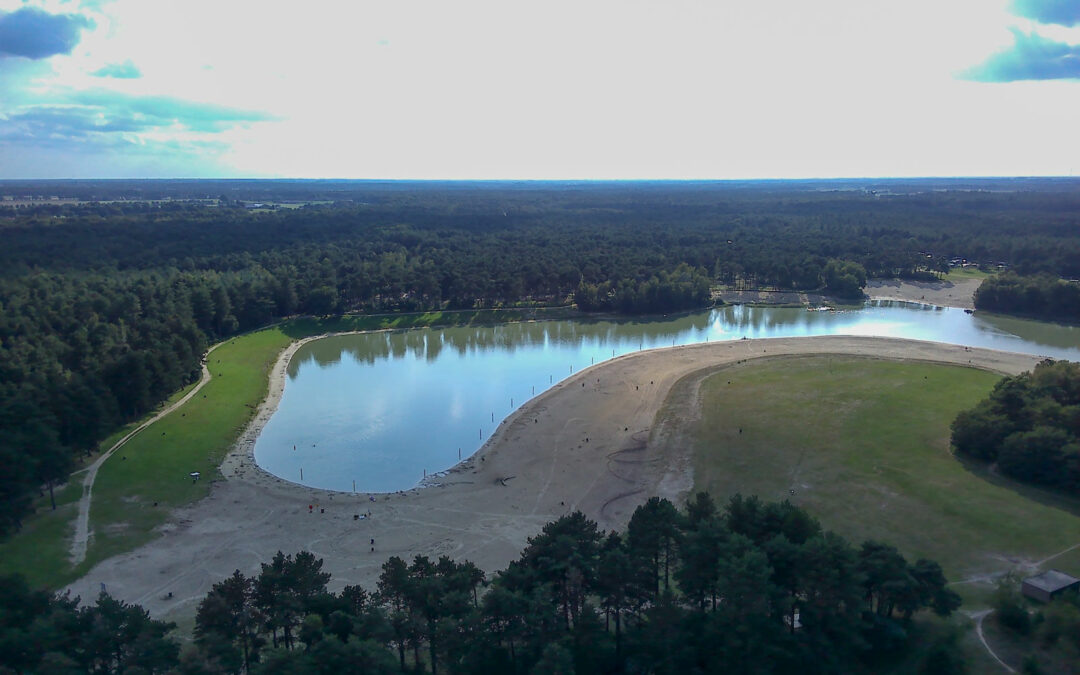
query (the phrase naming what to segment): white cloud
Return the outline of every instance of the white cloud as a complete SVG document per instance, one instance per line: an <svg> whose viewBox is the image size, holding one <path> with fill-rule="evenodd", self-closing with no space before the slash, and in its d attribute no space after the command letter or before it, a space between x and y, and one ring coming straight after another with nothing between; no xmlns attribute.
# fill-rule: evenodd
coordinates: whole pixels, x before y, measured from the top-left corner
<svg viewBox="0 0 1080 675"><path fill-rule="evenodd" d="M888 3L850 0L727 2L590 0L525 3L487 0L273 3L115 0L91 15L96 23L70 57L57 57L51 86L80 90L103 84L91 74L104 64L133 60L144 77L108 83L126 96L163 96L273 115L278 121L221 129L214 137L227 149L219 158L231 171L252 175L376 177L668 177L672 178L867 175L1067 173L1080 145L1065 112L1080 104L1080 89L1062 82L1033 87L973 84L954 77L1010 43L1008 0Z"/></svg>

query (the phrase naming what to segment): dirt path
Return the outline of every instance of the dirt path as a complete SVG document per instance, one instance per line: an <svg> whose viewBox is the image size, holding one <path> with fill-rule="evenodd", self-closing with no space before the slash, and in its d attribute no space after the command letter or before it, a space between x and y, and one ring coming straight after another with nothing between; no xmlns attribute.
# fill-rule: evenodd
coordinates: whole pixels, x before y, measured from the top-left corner
<svg viewBox="0 0 1080 675"><path fill-rule="evenodd" d="M634 509L652 495L682 501L693 483L686 446L662 442L662 431L651 428L673 385L688 374L750 359L803 354L843 354L970 365L1006 374L1032 369L1039 357L919 341L846 336L715 342L633 353L587 368L529 401L508 417L475 455L422 487L390 494L354 494L315 489L291 483L262 471L253 462L254 441L269 416L284 384L289 348L272 370L268 398L221 467L224 479L215 482L207 498L174 512L155 540L132 552L105 560L69 587L73 594L92 599L103 582L116 598L141 604L155 617L189 621L198 602L213 585L236 570L252 575L279 550L289 553L304 549L324 559L335 591L350 583L373 588L385 559L394 554L408 560L417 555L469 559L488 572L506 567L545 523L578 508L605 530L624 527Z"/></svg>
<svg viewBox="0 0 1080 675"><path fill-rule="evenodd" d="M1034 569L1038 569L1050 561L1079 548L1080 548L1080 543L1077 543L1059 552L1041 560L1037 561L1030 566Z"/></svg>
<svg viewBox="0 0 1080 675"><path fill-rule="evenodd" d="M83 491L78 506L78 513L75 523L75 531L70 547L69 556L73 567L85 561L90 535L89 526L89 516L93 487L98 470L113 453L146 428L183 405L195 395L210 379L210 373L206 365L206 357L201 365L202 374L200 380L190 392L176 402L162 410L127 434L86 468L82 483ZM218 346L216 345L207 351L207 357Z"/></svg>
<svg viewBox="0 0 1080 675"><path fill-rule="evenodd" d="M992 649L985 638L982 628L984 619L994 611L988 609L968 614L975 623L976 632L979 639L991 657L997 662L1008 672L1013 673L1018 672L1004 662Z"/></svg>
<svg viewBox="0 0 1080 675"><path fill-rule="evenodd" d="M1010 561L1016 566L1012 569L993 573L973 575L950 583L949 585L959 585L979 583L994 583L1011 572L1019 570L1030 573L1035 573L1041 570L1044 565L1061 556L1080 548L1079 542L1040 560L1035 561L1015 560Z"/></svg>

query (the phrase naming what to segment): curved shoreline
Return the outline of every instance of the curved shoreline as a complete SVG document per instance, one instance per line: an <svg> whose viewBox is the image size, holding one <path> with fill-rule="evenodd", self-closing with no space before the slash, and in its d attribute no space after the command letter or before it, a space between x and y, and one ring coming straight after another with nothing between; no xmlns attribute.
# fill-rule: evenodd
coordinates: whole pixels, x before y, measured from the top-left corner
<svg viewBox="0 0 1080 675"><path fill-rule="evenodd" d="M259 466L254 457L254 449L258 436L278 407L284 392L288 366L292 358L301 347L311 341L335 335L358 334L363 331L352 331L344 333L329 333L306 337L293 341L280 352L269 372L267 394L260 403L256 411L224 458L220 466L221 473L227 479L234 477L247 477L249 472L261 476L265 479L288 482L300 488L307 486L280 478Z"/></svg>
<svg viewBox="0 0 1080 675"><path fill-rule="evenodd" d="M295 340L280 352L269 373L267 394L223 461L220 468L225 479L253 480L258 484L273 482L311 494L377 496L410 494L426 488L443 486L446 478L475 468L476 459L484 457L493 447L501 442L503 432L549 397L561 391L570 382L576 382L586 374L623 360L650 354L675 352L722 345L819 340L829 340L839 338L917 344L982 355L982 359L971 359L965 364L953 359L923 358L912 356L885 355L880 358L900 360L916 360L949 365L965 365L1006 375L1015 373L1015 359L987 359L986 354L1007 355L1023 361L1031 361L1032 366L1044 357L933 342L900 338L831 335L820 336L746 339L655 348L624 354L587 366L523 403L508 415L473 454L444 470L432 474L408 489L385 492L354 492L306 485L273 474L259 465L254 456L255 444L261 432L277 409L283 396L289 366L297 351L309 342L330 337L376 333L394 329L324 333ZM785 357L815 354L830 354L835 352L797 349L776 351L770 356L764 356L768 351L764 347L760 358ZM684 377L730 365L731 361L709 364L685 373ZM878 356L860 351L838 351L836 355Z"/></svg>
<svg viewBox="0 0 1080 675"><path fill-rule="evenodd" d="M354 494L350 492L309 486L277 476L258 465L254 455L254 448L259 435L279 405L283 395L289 363L297 351L308 342L334 336L388 332L398 329L379 329L375 330L334 332L310 336L291 342L279 355L269 373L267 394L223 461L219 469L225 477L261 477L262 481L271 481L292 485L300 489L319 490L328 494ZM963 279L956 282L914 282L895 279L870 279L866 288L869 300L887 300L965 309L973 309L973 294L982 280L976 279ZM472 454L447 469L432 474L411 487L409 491L440 484L444 477L472 469L475 460L483 455L498 436L504 425L512 424L535 396L514 410ZM610 359L586 367L590 369L608 363L615 359ZM407 490L364 494L401 494ZM561 382L537 396L539 397L558 388Z"/></svg>
<svg viewBox="0 0 1080 675"><path fill-rule="evenodd" d="M590 365L521 404L511 412L476 450L450 467L433 473L406 489L385 491L352 491L312 486L276 475L259 465L254 454L255 446L262 431L279 406L282 399L291 360L299 349L310 342L327 338L351 335L362 335L396 331L402 329L376 329L322 333L294 340L280 352L269 372L267 394L223 460L220 469L225 478L255 478L260 482L272 481L294 486L298 489L318 491L327 494L352 495L359 494L370 495L401 494L439 485L447 477L473 468L475 462L496 442L503 427L513 424L524 412L530 404L585 372L641 352L631 352ZM657 347L645 352L697 347L708 342L673 347ZM874 297L870 299L877 299L926 304L909 298ZM811 338L756 338L755 341L805 339ZM926 342L962 349L966 347L946 343ZM873 338L873 339L905 341L905 338ZM812 336L817 338L832 337L845 337L841 336ZM995 372L1008 373L1008 369Z"/></svg>
<svg viewBox="0 0 1080 675"><path fill-rule="evenodd" d="M277 551L308 550L323 558L336 588L349 584L374 585L385 559L391 555L468 558L487 571L504 568L546 522L579 509L605 529L621 528L637 505L653 494L677 500L693 485L686 449L665 444L654 428L656 415L676 382L689 374L751 359L808 354L842 354L969 365L1007 374L1033 368L1041 357L935 343L887 338L824 336L714 342L629 353L583 369L520 406L471 458L426 487L390 494L350 494L306 487L273 476L246 460L259 426L279 398L288 361L304 341L291 344L273 365L274 380L262 405L221 467L226 480L215 482L207 498L175 511L157 539L131 552L105 560L68 588L75 594L93 598L102 582L116 598L141 604L156 617L189 617L210 587L237 569L249 575Z"/></svg>
<svg viewBox="0 0 1080 675"><path fill-rule="evenodd" d="M512 421L530 401L525 402L506 417L482 445L468 457L461 460L449 468L432 474L406 490L397 490L385 492L364 491L358 492L316 487L290 480L272 473L259 465L254 455L255 445L260 434L279 406L283 396L289 366L297 351L309 342L333 337L391 332L403 329L381 329L377 330L348 331L324 333L295 340L280 352L269 372L267 394L223 460L220 469L225 478L247 478L260 477L264 481L273 481L294 486L299 489L320 491L327 494L350 495L359 494L374 495L400 494L432 486L437 486L441 477L471 468L473 460L481 455L487 446L496 438L503 425Z"/></svg>
<svg viewBox="0 0 1080 675"><path fill-rule="evenodd" d="M512 411L474 452L446 469L431 474L406 490L396 490L384 492L366 491L354 492L306 485L277 475L260 466L254 456L255 445L260 434L280 404L283 396L289 366L297 351L309 342L332 337L390 332L402 329L381 329L375 330L348 331L324 333L295 340L280 352L269 372L267 394L223 460L220 469L225 478L260 478L264 481L273 481L300 489L340 495L381 495L402 494L430 487L439 487L445 477L471 469L476 458L483 456L490 445L498 440L503 427L514 423L526 410L530 404L562 386L566 381L615 360L643 352L636 352L622 355L584 367L570 378L566 378L526 401ZM655 348L647 351L670 348Z"/></svg>

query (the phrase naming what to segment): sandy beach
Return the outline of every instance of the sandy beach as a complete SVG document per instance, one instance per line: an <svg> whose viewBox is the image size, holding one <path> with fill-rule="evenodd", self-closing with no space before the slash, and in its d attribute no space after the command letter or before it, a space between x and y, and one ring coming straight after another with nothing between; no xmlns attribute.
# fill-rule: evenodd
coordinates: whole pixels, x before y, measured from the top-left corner
<svg viewBox="0 0 1080 675"><path fill-rule="evenodd" d="M974 309L973 296L982 280L968 278L952 281L920 282L895 279L869 279L864 292L872 300L895 300L966 309ZM745 291L723 290L717 296L727 304L799 305L812 306L835 304L838 300L820 293L796 291L776 291L754 290Z"/></svg>
<svg viewBox="0 0 1080 675"><path fill-rule="evenodd" d="M255 439L281 397L288 360L299 344L285 350L272 371L268 397L222 466L223 480L216 481L208 498L175 512L156 540L134 551L102 562L68 588L84 598L95 598L102 582L115 597L143 605L156 617L187 622L210 587L237 569L251 575L277 551L309 550L325 559L325 569L333 574L332 591L352 583L374 588L382 563L390 556L442 555L471 560L487 572L503 568L548 521L578 508L605 529L622 528L635 508L653 494L682 501L694 484L688 456L651 426L672 385L686 376L698 377L741 360L805 354L846 354L970 365L1003 373L1017 373L1034 367L1038 357L909 340L831 336L709 343L632 353L583 370L520 407L473 457L421 488L390 494L351 494L312 489L276 478L255 466L252 454Z"/></svg>
<svg viewBox="0 0 1080 675"><path fill-rule="evenodd" d="M923 282L888 279L869 279L864 293L873 300L896 300L967 309L974 309L974 293L981 283L980 279L969 278L955 281Z"/></svg>

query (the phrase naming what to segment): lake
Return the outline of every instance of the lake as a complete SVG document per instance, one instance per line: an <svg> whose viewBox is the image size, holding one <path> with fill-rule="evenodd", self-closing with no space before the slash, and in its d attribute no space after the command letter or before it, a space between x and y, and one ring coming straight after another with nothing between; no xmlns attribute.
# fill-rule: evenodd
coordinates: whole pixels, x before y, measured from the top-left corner
<svg viewBox="0 0 1080 675"><path fill-rule="evenodd" d="M633 351L705 342L755 338L836 335L888 336L966 345L1080 361L1080 328L1003 317L966 314L964 310L890 301L869 301L862 309L828 311L736 305L688 315L617 320L570 320L343 335L311 341L300 348L290 362L285 390L278 408L256 440L255 457L260 467L286 480L324 489L364 492L391 492L412 488L426 475L444 470L473 454L515 408L582 368Z"/></svg>

